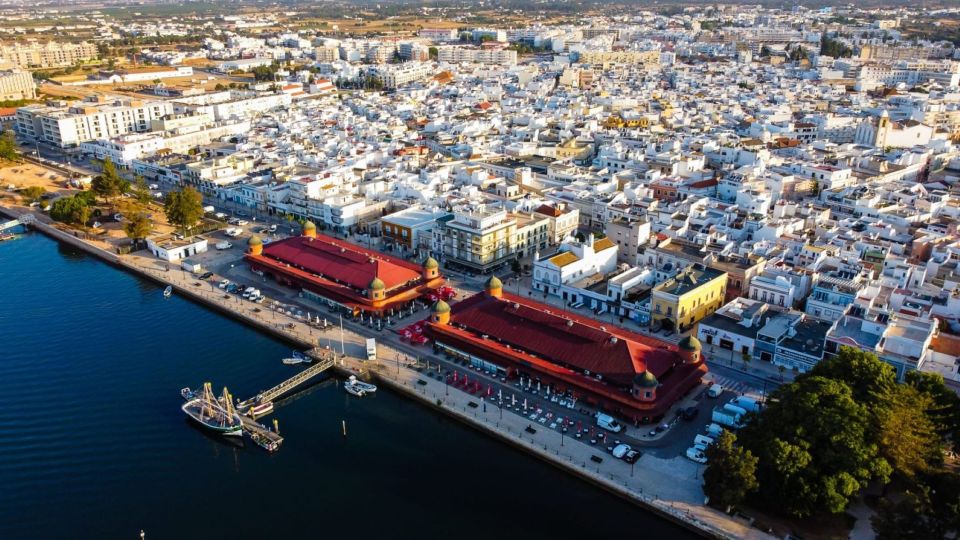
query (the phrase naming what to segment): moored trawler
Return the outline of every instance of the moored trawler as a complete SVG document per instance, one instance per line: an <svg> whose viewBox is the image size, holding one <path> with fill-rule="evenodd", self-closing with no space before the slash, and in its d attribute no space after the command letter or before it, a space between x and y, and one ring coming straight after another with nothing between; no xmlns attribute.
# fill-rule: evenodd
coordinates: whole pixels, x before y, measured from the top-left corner
<svg viewBox="0 0 960 540"><path fill-rule="evenodd" d="M206 382L200 395L189 400L181 407L184 413L205 428L230 436L241 436L243 424L240 416L234 409L232 403L232 397L225 387L223 393L219 400L213 395L211 383ZM182 395L187 396L182 390Z"/></svg>

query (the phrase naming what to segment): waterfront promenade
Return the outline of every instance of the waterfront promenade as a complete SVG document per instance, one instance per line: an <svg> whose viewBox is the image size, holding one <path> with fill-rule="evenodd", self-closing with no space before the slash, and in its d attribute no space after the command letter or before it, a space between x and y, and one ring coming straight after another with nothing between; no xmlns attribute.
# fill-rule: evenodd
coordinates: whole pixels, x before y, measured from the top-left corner
<svg viewBox="0 0 960 540"><path fill-rule="evenodd" d="M393 366L389 360L371 363L360 360L365 336L346 327L342 337L347 355L337 367L342 373L373 374L379 382L546 460L553 464L705 535L720 538L770 538L743 521L704 506L700 486L700 467L682 458L667 460L645 454L634 467L614 458L600 448L561 434L535 422L532 433L525 429L531 422L524 417L500 409L495 404L447 385L407 365ZM174 287L177 292L238 318L251 325L279 336L304 349L327 344L336 349L342 339L338 326L322 331L296 317L247 302L216 288L214 283L200 281L194 276L147 256L135 255L118 256L93 243L80 241L67 233L40 223L38 229L62 241L68 242L121 267ZM381 359L409 353L380 344ZM423 349L423 356L430 357L429 350ZM593 455L602 459L599 463L593 460ZM292 441L296 440L295 434L288 434Z"/></svg>

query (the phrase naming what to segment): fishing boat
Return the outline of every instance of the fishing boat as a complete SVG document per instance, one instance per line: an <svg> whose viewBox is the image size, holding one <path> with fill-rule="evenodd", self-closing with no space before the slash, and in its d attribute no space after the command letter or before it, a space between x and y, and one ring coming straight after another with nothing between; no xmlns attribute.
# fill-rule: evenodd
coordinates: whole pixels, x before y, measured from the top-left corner
<svg viewBox="0 0 960 540"><path fill-rule="evenodd" d="M250 408L250 413L254 418L262 416L268 414L274 410L273 402L269 402L260 403Z"/></svg>
<svg viewBox="0 0 960 540"><path fill-rule="evenodd" d="M350 381L346 381L344 384L344 388L346 392L352 395L359 397L363 397L366 393L355 384Z"/></svg>
<svg viewBox="0 0 960 540"><path fill-rule="evenodd" d="M306 361L300 358L289 357L291 358L286 358L282 359L282 363L286 365L297 365L305 362Z"/></svg>
<svg viewBox="0 0 960 540"><path fill-rule="evenodd" d="M163 291L163 295L165 298L169 298L172 294L173 290L173 287L168 285Z"/></svg>
<svg viewBox="0 0 960 540"><path fill-rule="evenodd" d="M203 427L228 436L242 436L242 418L234 409L232 403L232 397L225 387L222 396L218 399L214 396L211 383L204 383L203 389L199 396L189 400L181 408L184 413Z"/></svg>
<svg viewBox="0 0 960 540"><path fill-rule="evenodd" d="M347 382L360 390L364 392L364 394L375 393L377 389L376 385L375 385L361 381L355 376L351 375Z"/></svg>

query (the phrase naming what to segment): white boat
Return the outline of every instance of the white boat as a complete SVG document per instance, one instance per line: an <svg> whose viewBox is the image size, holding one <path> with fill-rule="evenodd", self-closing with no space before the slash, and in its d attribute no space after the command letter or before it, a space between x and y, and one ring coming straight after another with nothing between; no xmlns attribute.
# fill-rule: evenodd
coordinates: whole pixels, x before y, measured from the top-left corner
<svg viewBox="0 0 960 540"><path fill-rule="evenodd" d="M284 358L283 360L282 358L282 363L286 365L297 365L305 362L305 360L301 358Z"/></svg>
<svg viewBox="0 0 960 540"><path fill-rule="evenodd" d="M251 414L255 417L259 417L268 414L273 411L274 407L272 402L265 402L254 406L250 410Z"/></svg>
<svg viewBox="0 0 960 540"><path fill-rule="evenodd" d="M349 381L344 383L344 388L346 392L352 395L359 397L363 397L365 394L365 392L353 383Z"/></svg>
<svg viewBox="0 0 960 540"><path fill-rule="evenodd" d="M357 388L366 394L373 393L377 391L377 387L375 385L358 380L356 376L352 375L348 378L347 383Z"/></svg>
<svg viewBox="0 0 960 540"><path fill-rule="evenodd" d="M163 295L165 298L169 298L172 294L173 290L172 286L168 285L163 291Z"/></svg>

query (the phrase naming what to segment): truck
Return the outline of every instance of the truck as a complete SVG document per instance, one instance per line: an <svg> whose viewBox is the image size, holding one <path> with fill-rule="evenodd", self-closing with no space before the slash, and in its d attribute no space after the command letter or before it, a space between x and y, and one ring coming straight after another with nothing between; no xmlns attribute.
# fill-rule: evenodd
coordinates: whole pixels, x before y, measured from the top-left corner
<svg viewBox="0 0 960 540"><path fill-rule="evenodd" d="M376 360L377 351L376 340L373 338L366 338L366 344L367 360L370 361Z"/></svg>
<svg viewBox="0 0 960 540"><path fill-rule="evenodd" d="M719 425L715 423L712 423L705 427L707 436L715 439L719 437L723 433L724 429Z"/></svg>
<svg viewBox="0 0 960 540"><path fill-rule="evenodd" d="M610 432L618 433L623 430L623 426L618 423L614 418L608 415L598 412L596 415L597 426Z"/></svg>
<svg viewBox="0 0 960 540"><path fill-rule="evenodd" d="M218 242L215 246L217 250L227 250L232 248L233 244L227 241L221 241L223 242Z"/></svg>
<svg viewBox="0 0 960 540"><path fill-rule="evenodd" d="M761 407L759 402L754 398L743 396L739 396L732 399L729 403L748 412L759 412Z"/></svg>
<svg viewBox="0 0 960 540"><path fill-rule="evenodd" d="M741 425L742 415L734 411L732 411L724 407L715 407L712 411L711 419L713 423L726 427L734 429L738 429Z"/></svg>

